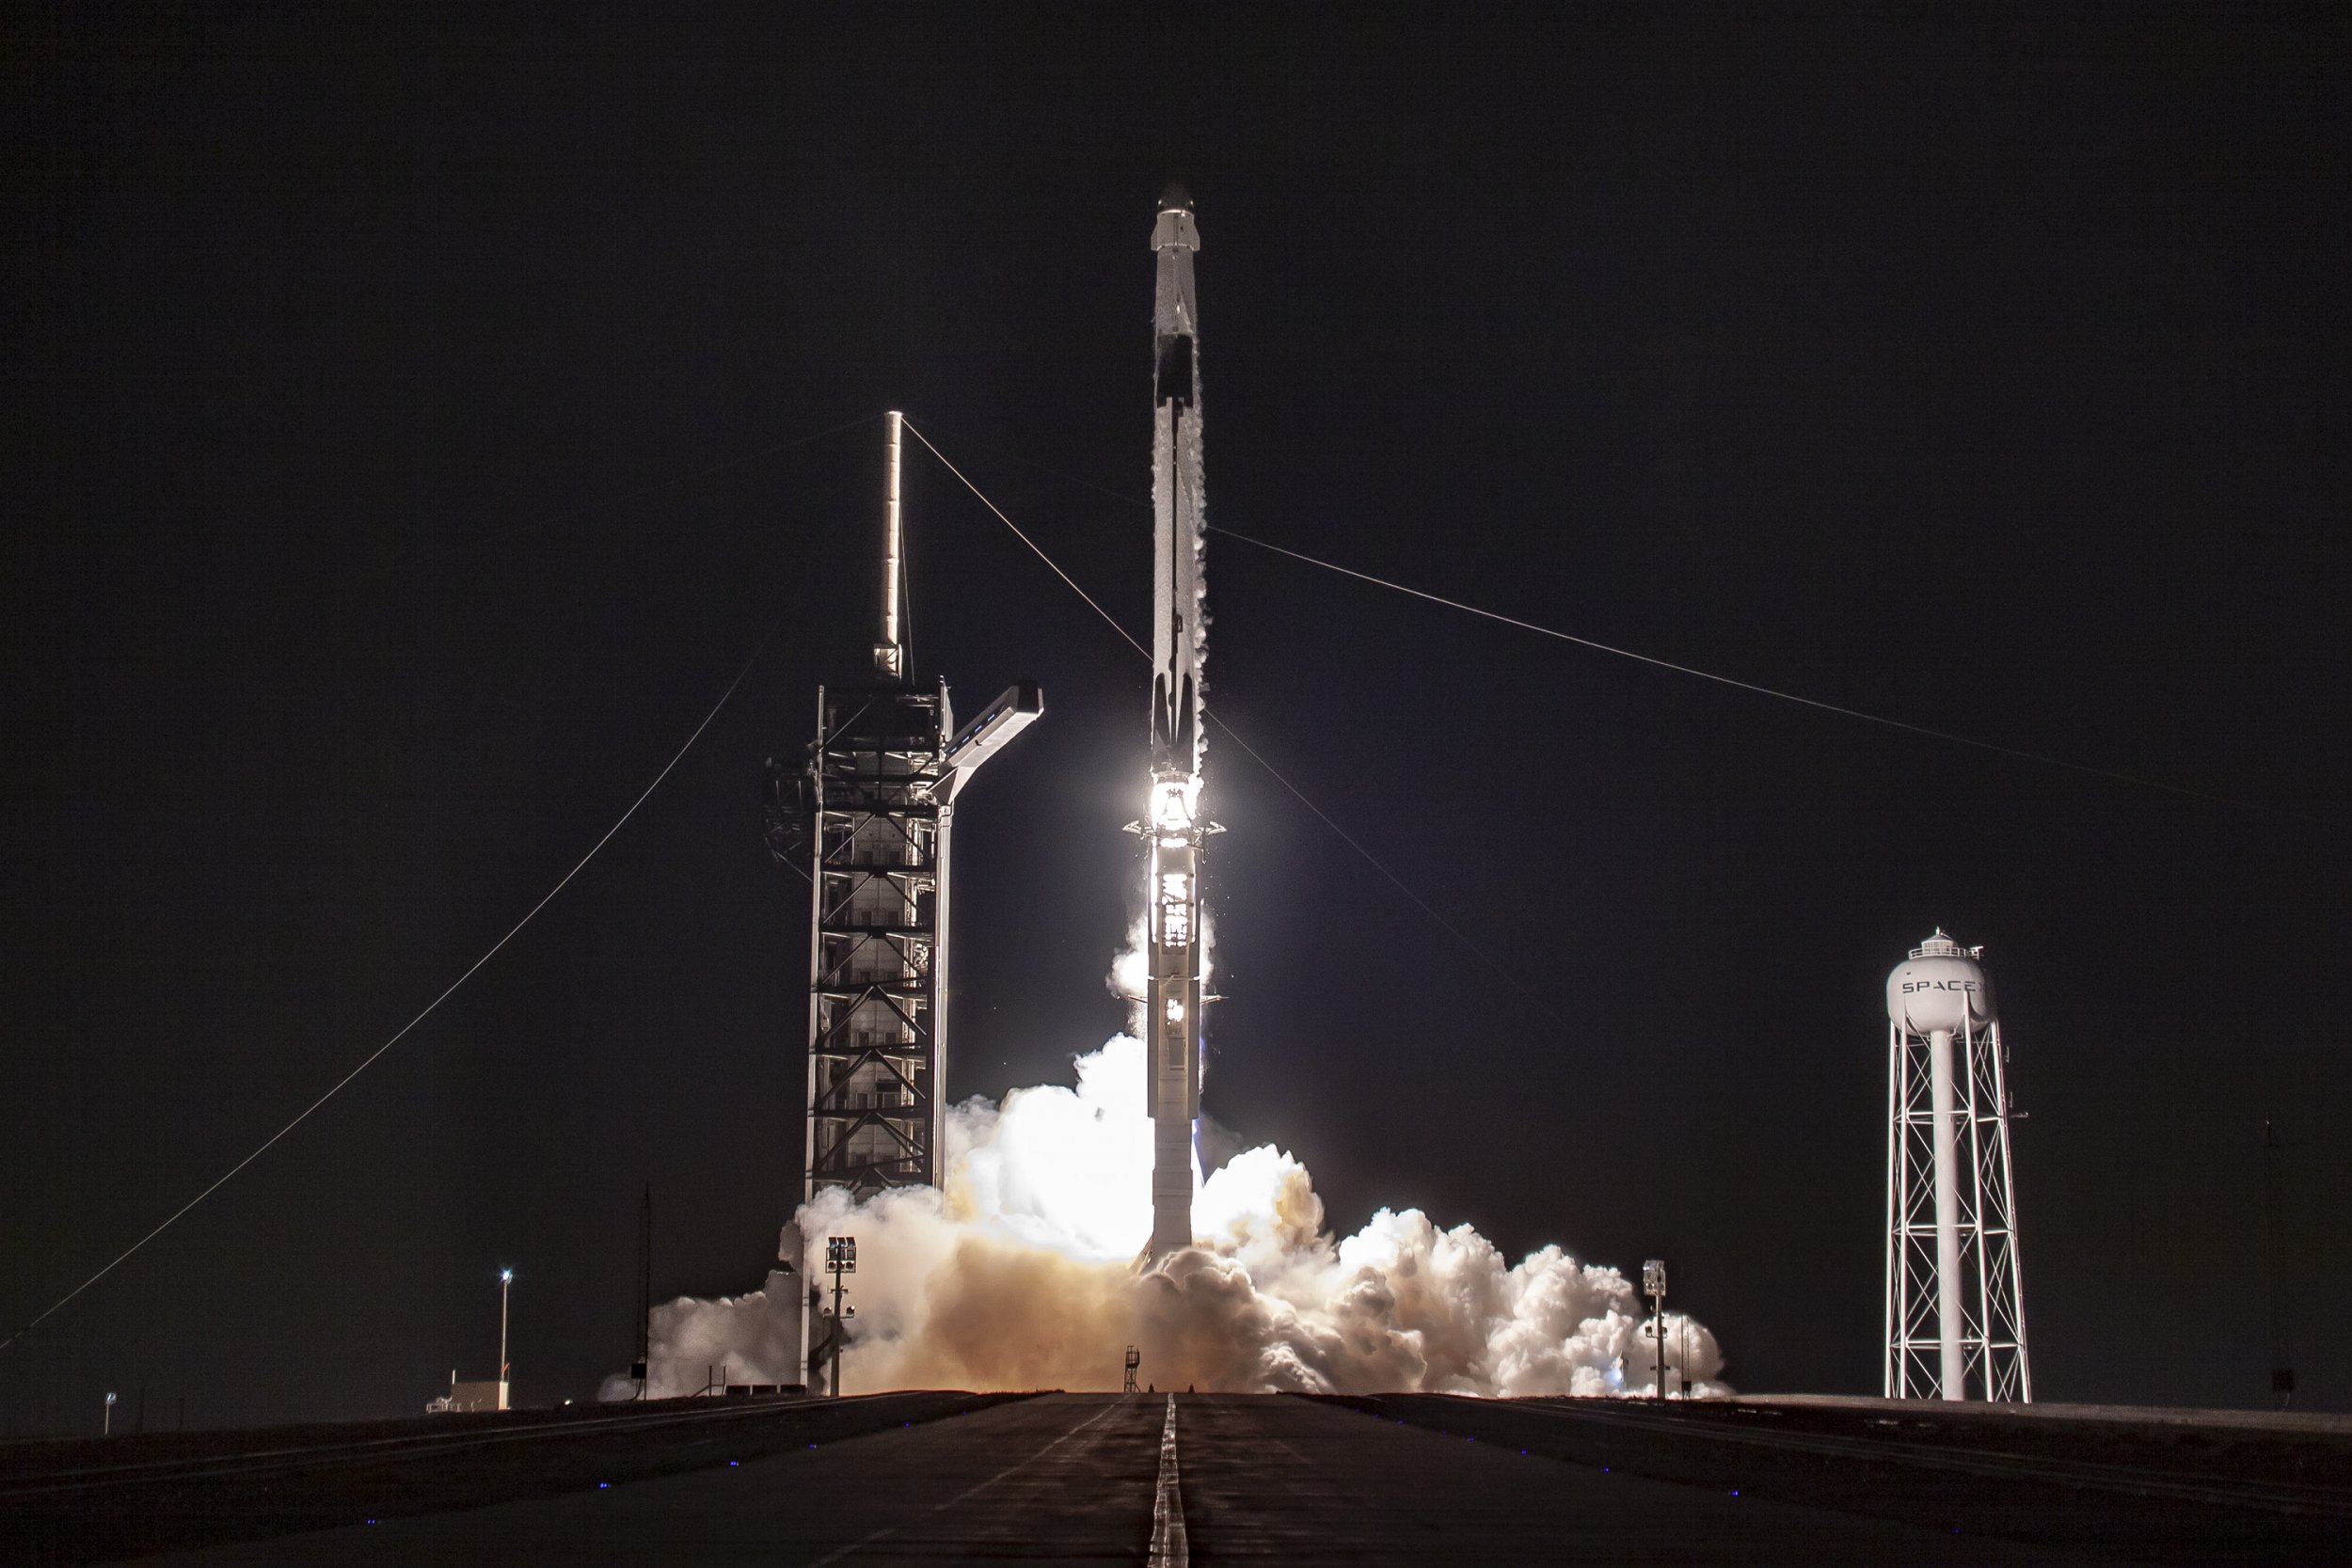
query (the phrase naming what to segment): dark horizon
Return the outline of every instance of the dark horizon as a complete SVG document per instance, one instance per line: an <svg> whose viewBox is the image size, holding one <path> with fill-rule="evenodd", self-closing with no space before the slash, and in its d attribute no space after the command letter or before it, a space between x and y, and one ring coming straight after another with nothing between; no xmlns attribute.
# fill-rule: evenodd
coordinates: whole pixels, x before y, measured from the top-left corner
<svg viewBox="0 0 2352 1568"><path fill-rule="evenodd" d="M12 1330L212 1181L438 994L597 840L766 638L753 677L627 831L436 1017L238 1180L0 1358L0 1431L93 1431L105 1389L202 1424L401 1415L496 1361L498 1271L514 1267L517 1397L586 1400L632 1353L639 1193L654 1189L656 1299L755 1287L798 1190L805 898L760 843L762 761L801 754L820 682L859 678L873 635L882 410L907 416L1132 630L1148 604L1149 341L1152 198L1174 177L1197 198L1209 522L1583 637L1840 705L2253 803L2246 810L1909 736L1543 640L1213 537L1208 706L1515 978L1502 982L1214 731L1207 777L1219 971L1203 1107L1237 1137L1296 1150L1343 1234L1385 1204L1633 1272L1661 1256L1744 1390L1877 1390L1888 969L1935 927L1986 949L2013 1058L2025 1291L2042 1399L2266 1405L2265 1118L2285 1136L2297 1408L2352 1409L2352 1355L2328 1334L2352 1284L2344 1053L2352 703L2346 662L2352 24L2334 7L2082 8L1186 11L747 8L700 25L468 9L280 19L22 13L8 22L11 335L7 1006L15 1085L0 1240ZM1121 1022L1103 979L1132 897L1148 670L919 447L907 459L914 664L970 710L1019 677L1042 683L1047 711L958 810L955 1099L1055 1081Z"/></svg>

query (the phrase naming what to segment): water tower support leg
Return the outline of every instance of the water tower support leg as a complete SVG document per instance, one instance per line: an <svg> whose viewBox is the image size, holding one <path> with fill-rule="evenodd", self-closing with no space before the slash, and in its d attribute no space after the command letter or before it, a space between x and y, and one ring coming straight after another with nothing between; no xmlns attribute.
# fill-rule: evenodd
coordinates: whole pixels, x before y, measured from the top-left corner
<svg viewBox="0 0 2352 1568"><path fill-rule="evenodd" d="M1938 1029L1930 1034L1931 1081L1934 1119L1934 1168L1936 1216L1938 1311L1941 1358L1940 1397L1949 1402L1966 1399L1958 1180L1958 1161L1953 1039L1951 1032Z"/></svg>

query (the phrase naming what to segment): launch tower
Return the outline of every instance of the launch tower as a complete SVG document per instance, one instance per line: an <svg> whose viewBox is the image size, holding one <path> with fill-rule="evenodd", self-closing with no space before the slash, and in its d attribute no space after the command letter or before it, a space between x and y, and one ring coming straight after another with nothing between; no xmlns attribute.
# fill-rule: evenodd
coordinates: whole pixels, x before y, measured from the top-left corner
<svg viewBox="0 0 2352 1568"><path fill-rule="evenodd" d="M1151 242L1156 255L1152 467L1154 565L1150 782L1147 814L1138 825L1149 846L1147 986L1142 1026L1150 1055L1150 1113L1154 1122L1153 1223L1146 1256L1153 1259L1192 1244L1193 1143L1201 1080L1203 976L1200 880L1201 849L1210 828L1200 816L1202 691L1199 676L1201 620L1205 599L1203 490L1199 358L1193 262L1200 242L1190 200L1173 187L1163 198Z"/></svg>
<svg viewBox="0 0 2352 1568"><path fill-rule="evenodd" d="M1890 974L1887 983L1890 1059L1884 1392L1889 1397L2031 1401L2005 1072L2007 1056L1988 980L1979 963L1982 948L1963 948L1938 930Z"/></svg>
<svg viewBox="0 0 2352 1568"><path fill-rule="evenodd" d="M956 729L947 684L910 681L900 621L904 575L900 414L888 415L881 630L870 680L818 689L818 735L798 772L771 760L767 837L772 854L805 877L812 887L803 1200L833 1185L862 1196L882 1188L942 1182L948 1031L950 840L955 805L977 769L1042 713L1041 689L1027 681L1008 689L964 727ZM787 1264L803 1265L797 1227L787 1226L781 1252Z"/></svg>

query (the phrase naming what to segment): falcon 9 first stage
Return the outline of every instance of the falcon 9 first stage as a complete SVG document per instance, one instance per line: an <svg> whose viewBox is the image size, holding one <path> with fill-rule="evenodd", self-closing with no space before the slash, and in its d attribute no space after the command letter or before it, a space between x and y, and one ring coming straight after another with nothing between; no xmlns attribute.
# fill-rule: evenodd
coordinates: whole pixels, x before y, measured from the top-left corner
<svg viewBox="0 0 2352 1568"><path fill-rule="evenodd" d="M1201 634L1205 599L1203 489L1197 309L1192 261L1200 245L1191 201L1177 186L1163 198L1151 242L1156 256L1152 467L1154 572L1150 784L1147 814L1139 825L1149 847L1147 940L1148 978L1142 1025L1149 1053L1150 1113L1154 1123L1153 1218L1147 1260L1192 1245L1194 1133L1200 1105L1203 1033L1203 937L1200 889L1201 847L1211 829L1201 816Z"/></svg>

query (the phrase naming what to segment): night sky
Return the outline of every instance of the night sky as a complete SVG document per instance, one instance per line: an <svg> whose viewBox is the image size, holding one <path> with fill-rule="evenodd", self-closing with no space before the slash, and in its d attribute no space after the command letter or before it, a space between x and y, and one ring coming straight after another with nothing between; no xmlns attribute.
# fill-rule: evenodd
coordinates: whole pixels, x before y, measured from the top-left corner
<svg viewBox="0 0 2352 1568"><path fill-rule="evenodd" d="M105 1389L191 1423L399 1414L496 1362L497 1270L513 1266L517 1399L584 1398L631 1356L640 1190L654 1189L657 1295L754 1287L798 1191L806 892L760 843L761 762L806 744L818 681L858 678L874 635L882 410L898 406L1131 628L1149 610L1150 224L1171 175L1197 197L1210 521L1593 639L1847 706L2254 803L2221 805L1931 741L1566 646L1213 539L1210 705L1511 977L1462 947L1232 745L1210 738L1211 897L1221 945L1205 1107L1240 1136L1298 1152L1343 1231L1387 1204L1631 1269L1657 1255L1749 1390L1878 1390L1888 968L1937 925L1986 949L2013 1055L2026 1306L2042 1398L2260 1404L2268 1397L2263 1120L2287 1138L2288 1287L2305 1404L2352 1407L2345 997L2352 989L2352 21L2343 8L646 8L651 20L402 5L234 24L200 9L10 7L0 45L7 310L0 1017L0 1317L31 1318L245 1155L441 991L596 841L767 638L739 697L602 857L424 1027L177 1227L0 1356L0 1428L94 1430ZM1055 1081L1121 1022L1103 980L1135 880L1148 670L929 457L909 458L914 663L971 710L1018 676L1044 684L1047 716L983 774L958 815L955 1097Z"/></svg>

